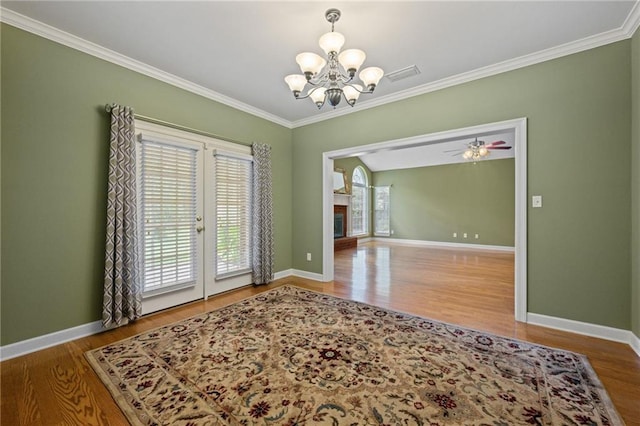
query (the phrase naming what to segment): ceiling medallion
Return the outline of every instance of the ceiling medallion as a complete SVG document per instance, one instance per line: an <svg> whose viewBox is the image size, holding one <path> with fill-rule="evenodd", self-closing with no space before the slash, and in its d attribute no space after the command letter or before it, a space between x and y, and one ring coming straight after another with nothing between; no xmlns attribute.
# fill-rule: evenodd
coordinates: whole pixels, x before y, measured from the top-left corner
<svg viewBox="0 0 640 426"><path fill-rule="evenodd" d="M296 99L311 98L319 109L328 101L334 108L340 103L342 96L350 106L354 106L361 93L371 94L384 74L383 70L377 67L369 67L362 70L358 75L365 88L361 85L354 82L355 74L364 62L366 57L365 52L358 49L349 49L339 53L346 40L343 35L334 31L334 24L340 19L341 11L333 8L326 11L325 16L327 21L331 23L331 31L321 36L318 43L327 55L327 60L314 53L306 52L296 55L296 60L303 74L294 74L286 76L285 80ZM301 95L307 85L311 86L305 95Z"/></svg>

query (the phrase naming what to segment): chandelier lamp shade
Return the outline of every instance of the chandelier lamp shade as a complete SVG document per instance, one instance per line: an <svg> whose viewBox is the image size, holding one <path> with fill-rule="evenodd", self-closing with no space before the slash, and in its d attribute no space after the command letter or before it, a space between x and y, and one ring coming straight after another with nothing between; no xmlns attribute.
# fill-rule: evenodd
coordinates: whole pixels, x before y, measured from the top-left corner
<svg viewBox="0 0 640 426"><path fill-rule="evenodd" d="M334 31L334 25L339 19L342 13L337 9L328 9L325 14L326 20L331 23L331 31L321 36L319 40L319 45L326 55L326 59L317 54L309 52L300 53L295 58L303 74L294 74L286 76L285 80L296 99L303 99L310 98L319 109L327 102L335 108L340 102L343 97L352 108L362 93L369 94L373 92L384 74L383 70L377 67L369 67L361 70L358 76L363 84L358 84L355 79L356 74L366 59L366 55L364 51L357 49L350 49L340 52L346 40L343 35Z"/></svg>

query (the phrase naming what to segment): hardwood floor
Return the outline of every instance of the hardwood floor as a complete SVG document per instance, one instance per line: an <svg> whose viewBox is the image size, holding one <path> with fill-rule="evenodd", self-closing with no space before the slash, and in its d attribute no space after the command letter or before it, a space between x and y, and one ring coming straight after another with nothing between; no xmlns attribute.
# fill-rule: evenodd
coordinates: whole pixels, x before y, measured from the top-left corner
<svg viewBox="0 0 640 426"><path fill-rule="evenodd" d="M74 341L0 363L1 375L1 391L0 424L8 425L126 425L127 421L103 385L84 358L84 352L154 328L223 306L280 285L290 284L347 298L535 343L583 353L588 356L590 361L627 425L640 425L640 358L627 345L515 322L513 311L513 255L509 253L454 250L367 243L357 248L335 252L335 280L327 284L296 277L285 278L263 287L242 289L145 317L131 325Z"/></svg>

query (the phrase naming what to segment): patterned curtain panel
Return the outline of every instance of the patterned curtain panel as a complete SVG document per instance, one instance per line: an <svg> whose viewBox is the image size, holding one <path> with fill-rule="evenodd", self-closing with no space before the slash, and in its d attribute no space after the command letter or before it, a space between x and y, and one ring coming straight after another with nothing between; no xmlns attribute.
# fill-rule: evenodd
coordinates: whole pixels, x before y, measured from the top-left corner
<svg viewBox="0 0 640 426"><path fill-rule="evenodd" d="M141 290L138 279L137 224L136 192L134 111L130 108L112 104L111 109L110 147L108 184L105 271L103 307L103 327L110 328L123 325L141 316Z"/></svg>
<svg viewBox="0 0 640 426"><path fill-rule="evenodd" d="M253 281L255 285L266 284L274 280L274 253L273 230L272 185L271 160L271 148L268 144L252 143L253 157L253 229L253 242L252 265Z"/></svg>

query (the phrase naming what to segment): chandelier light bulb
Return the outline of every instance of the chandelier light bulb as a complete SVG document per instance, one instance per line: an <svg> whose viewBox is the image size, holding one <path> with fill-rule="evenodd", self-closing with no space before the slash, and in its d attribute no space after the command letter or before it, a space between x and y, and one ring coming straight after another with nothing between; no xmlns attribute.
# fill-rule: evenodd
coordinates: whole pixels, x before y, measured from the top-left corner
<svg viewBox="0 0 640 426"><path fill-rule="evenodd" d="M311 76L315 75L321 71L325 67L326 63L325 59L314 53L304 52L296 56L296 61L305 75L306 79L309 80Z"/></svg>
<svg viewBox="0 0 640 426"><path fill-rule="evenodd" d="M360 72L359 77L363 82L369 91L373 91L377 85L384 74L383 70L377 67L369 67L364 69Z"/></svg>
<svg viewBox="0 0 640 426"><path fill-rule="evenodd" d="M352 78L366 59L366 55L364 51L357 49L349 49L342 52L338 57L339 62L348 73L351 78Z"/></svg>
<svg viewBox="0 0 640 426"><path fill-rule="evenodd" d="M466 160L471 159L473 156L473 152L469 149L463 153L463 158Z"/></svg>
<svg viewBox="0 0 640 426"><path fill-rule="evenodd" d="M285 81L288 85L290 89L294 94L295 97L298 97L299 93L303 90L307 82L307 81L304 75L297 74L293 74L285 77Z"/></svg>
<svg viewBox="0 0 640 426"><path fill-rule="evenodd" d="M488 149L484 146L481 146L478 150L479 155L482 157L487 156L489 153Z"/></svg>
<svg viewBox="0 0 640 426"><path fill-rule="evenodd" d="M319 41L319 45L324 51L328 55L333 52L338 53L344 44L345 40L344 36L340 33L332 31L325 34L320 37Z"/></svg>

